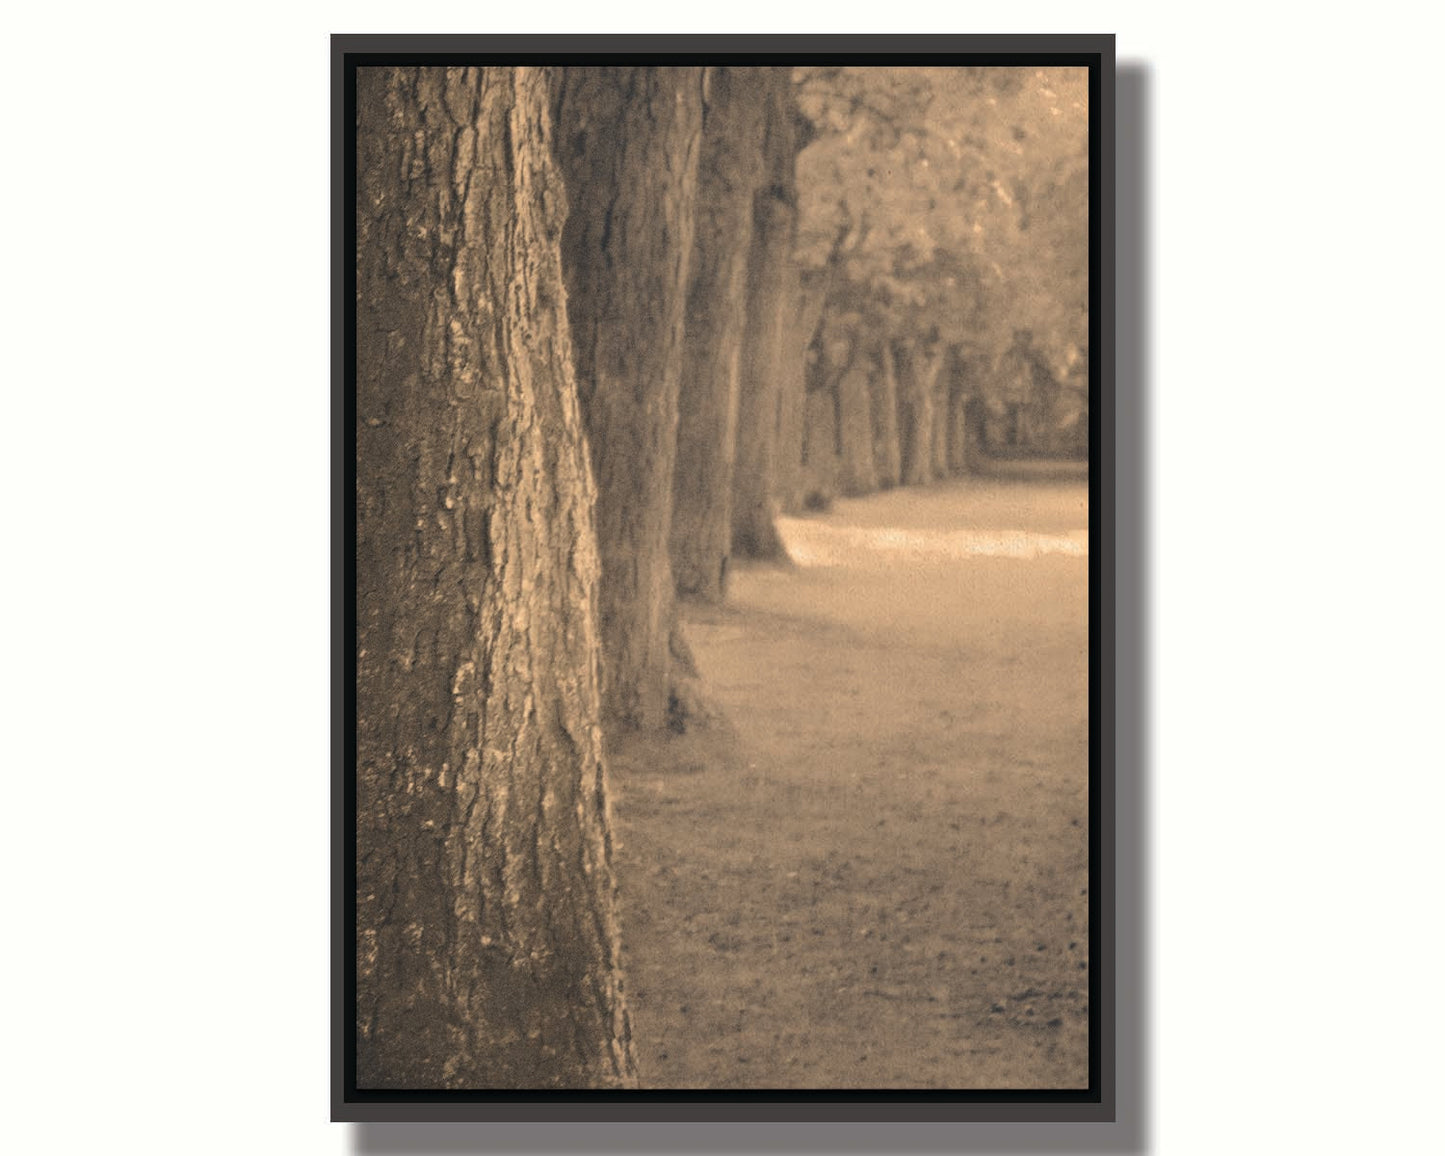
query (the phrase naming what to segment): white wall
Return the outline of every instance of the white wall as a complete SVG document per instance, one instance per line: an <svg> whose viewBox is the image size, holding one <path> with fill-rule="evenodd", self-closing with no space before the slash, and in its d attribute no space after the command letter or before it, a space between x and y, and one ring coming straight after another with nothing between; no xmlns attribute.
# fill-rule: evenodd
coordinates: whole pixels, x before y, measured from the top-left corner
<svg viewBox="0 0 1445 1156"><path fill-rule="evenodd" d="M1339 11L1303 4L1043 4L990 7L890 4L855 14L753 1L711 5L521 7L455 3L52 6L9 23L6 95L6 431L8 732L5 873L8 889L4 1078L13 1151L340 1152L418 1142L327 1124L328 95L326 34L335 31L1117 31L1120 63L1144 73L1149 125L1146 573L1149 1115L1145 1129L826 1129L693 1133L508 1128L432 1135L444 1150L878 1150L1241 1152L1418 1152L1436 1140L1425 1111L1440 1080L1441 672L1442 227L1436 9L1397 2Z"/></svg>

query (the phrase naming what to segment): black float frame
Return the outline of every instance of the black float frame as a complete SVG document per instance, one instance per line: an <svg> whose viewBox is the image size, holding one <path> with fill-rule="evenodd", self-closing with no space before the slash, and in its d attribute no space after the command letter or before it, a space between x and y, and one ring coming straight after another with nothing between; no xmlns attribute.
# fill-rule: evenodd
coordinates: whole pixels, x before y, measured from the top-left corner
<svg viewBox="0 0 1445 1156"><path fill-rule="evenodd" d="M335 1121L960 1121L1107 1122L1116 1120L1117 968L1115 657L1115 48L1113 35L664 36L340 35L331 38L332 214L331 226L332 430L332 813L332 1039L331 1118ZM355 1081L355 436L355 70L362 66L406 65L643 64L711 65L834 63L893 65L1086 66L1089 70L1090 179L1089 770L1090 923L1089 1082L1087 1089L876 1090L360 1091Z"/></svg>

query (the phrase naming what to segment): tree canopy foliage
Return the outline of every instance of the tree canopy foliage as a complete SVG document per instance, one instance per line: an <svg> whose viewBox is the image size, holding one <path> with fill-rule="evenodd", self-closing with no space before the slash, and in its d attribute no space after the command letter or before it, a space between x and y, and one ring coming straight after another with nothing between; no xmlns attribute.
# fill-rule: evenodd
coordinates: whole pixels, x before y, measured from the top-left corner
<svg viewBox="0 0 1445 1156"><path fill-rule="evenodd" d="M798 160L800 216L797 257L806 274L829 277L833 297L893 334L932 335L992 364L1006 355L1020 330L1032 331L1034 346L1060 380L1073 376L1086 364L1088 285L1088 131L1087 71L1082 68L953 68L805 67L795 73L800 113L812 124L813 138Z"/></svg>

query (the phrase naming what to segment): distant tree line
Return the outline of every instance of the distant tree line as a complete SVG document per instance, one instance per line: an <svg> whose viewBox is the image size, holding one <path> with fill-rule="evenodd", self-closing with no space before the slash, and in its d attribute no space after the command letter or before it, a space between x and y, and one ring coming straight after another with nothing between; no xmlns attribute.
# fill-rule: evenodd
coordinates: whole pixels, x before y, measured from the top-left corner
<svg viewBox="0 0 1445 1156"><path fill-rule="evenodd" d="M812 140L799 157L800 230L796 252L805 296L813 300L803 324L805 408L803 490L814 501L967 473L980 455L1086 456L1088 416L1088 117L1086 72L1067 68L926 68L808 67L795 76L799 107L812 128Z"/></svg>

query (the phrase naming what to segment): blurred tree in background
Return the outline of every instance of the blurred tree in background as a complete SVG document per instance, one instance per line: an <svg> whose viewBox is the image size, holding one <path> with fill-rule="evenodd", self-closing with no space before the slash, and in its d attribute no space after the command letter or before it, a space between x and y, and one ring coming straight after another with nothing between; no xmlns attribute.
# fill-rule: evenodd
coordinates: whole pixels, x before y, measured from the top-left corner
<svg viewBox="0 0 1445 1156"><path fill-rule="evenodd" d="M800 111L813 123L815 136L798 161L800 220L796 255L806 281L827 283L827 312L852 316L873 342L891 343L892 367L874 349L872 372L886 378L896 366L903 482L923 483L962 458L950 441L963 420L959 393L980 398L997 419L1016 403L1029 414L1010 428L1037 452L1075 449L1076 430L1086 425L1088 313L1088 76L1083 68L935 68L807 67L795 72ZM1056 386L1029 390L1023 403L1008 400L1020 378L1018 332L1028 332L1028 356Z"/></svg>

